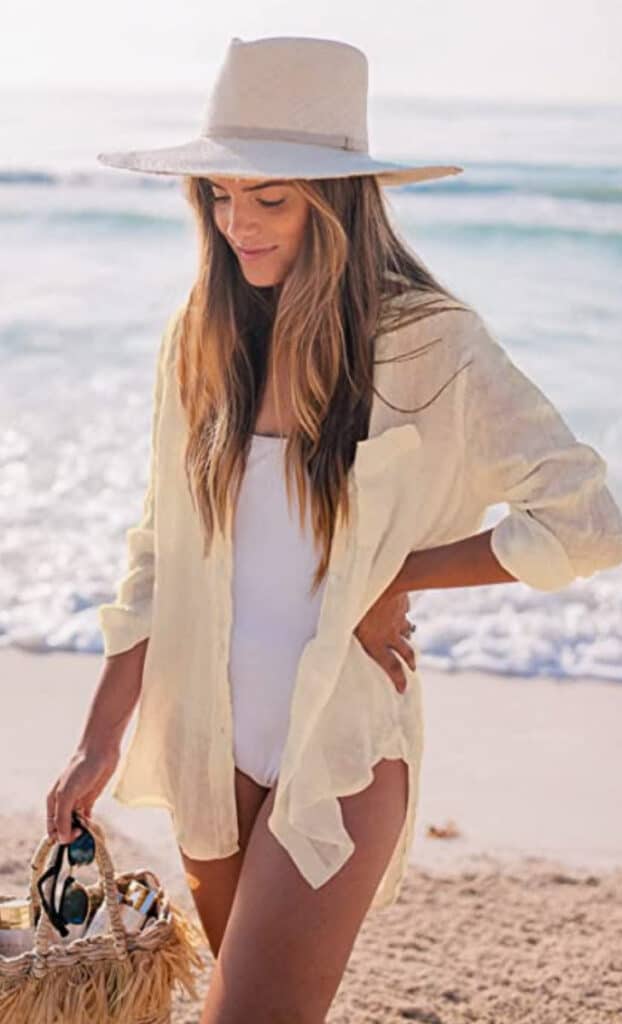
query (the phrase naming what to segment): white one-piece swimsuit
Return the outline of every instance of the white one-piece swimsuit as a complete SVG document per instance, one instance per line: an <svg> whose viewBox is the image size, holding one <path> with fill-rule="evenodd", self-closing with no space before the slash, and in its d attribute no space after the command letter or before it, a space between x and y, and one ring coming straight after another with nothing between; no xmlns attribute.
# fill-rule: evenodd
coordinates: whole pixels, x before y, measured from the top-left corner
<svg viewBox="0 0 622 1024"><path fill-rule="evenodd" d="M318 557L310 527L308 506L305 512L304 531L300 529L297 494L294 487L291 513L288 507L284 471L285 437L252 434L247 463L240 489L233 528L233 610L229 668L233 717L234 759L237 768L265 787L271 787L277 778L288 729L290 705L298 662L305 644L315 633L326 579L312 597L308 593Z"/></svg>

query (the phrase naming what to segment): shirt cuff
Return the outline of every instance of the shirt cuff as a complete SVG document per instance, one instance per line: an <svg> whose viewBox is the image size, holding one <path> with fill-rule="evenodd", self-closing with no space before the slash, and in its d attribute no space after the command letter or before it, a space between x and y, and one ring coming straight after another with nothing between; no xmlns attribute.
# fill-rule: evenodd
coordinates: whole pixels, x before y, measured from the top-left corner
<svg viewBox="0 0 622 1024"><path fill-rule="evenodd" d="M104 655L108 657L130 649L150 635L151 627L151 606L142 610L116 603L99 605L97 613L104 644Z"/></svg>
<svg viewBox="0 0 622 1024"><path fill-rule="evenodd" d="M576 573L563 546L554 533L527 511L514 507L511 512L498 522L492 529L490 540L491 550L503 568L522 582L537 590L552 591L562 589L576 578Z"/></svg>

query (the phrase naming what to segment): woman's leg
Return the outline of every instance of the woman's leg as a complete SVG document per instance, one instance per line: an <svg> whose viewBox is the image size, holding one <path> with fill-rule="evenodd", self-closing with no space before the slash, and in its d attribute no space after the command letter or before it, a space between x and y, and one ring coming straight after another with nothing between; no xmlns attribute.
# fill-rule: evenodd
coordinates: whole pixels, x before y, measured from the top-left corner
<svg viewBox="0 0 622 1024"><path fill-rule="evenodd" d="M408 765L401 759L383 759L374 766L374 781L364 790L341 799L344 823L354 842L355 851L336 874L317 890L311 887L266 824L274 802L274 786L261 806L251 833L221 948L214 968L200 1024L321 1024L338 988L354 942L378 884L394 850L405 819L408 793Z"/></svg>
<svg viewBox="0 0 622 1024"><path fill-rule="evenodd" d="M271 789L260 785L254 779L235 768L235 786L240 849L228 857L209 860L195 860L189 857L179 848L187 879L199 916L213 955L217 957L231 908L247 844L258 812Z"/></svg>

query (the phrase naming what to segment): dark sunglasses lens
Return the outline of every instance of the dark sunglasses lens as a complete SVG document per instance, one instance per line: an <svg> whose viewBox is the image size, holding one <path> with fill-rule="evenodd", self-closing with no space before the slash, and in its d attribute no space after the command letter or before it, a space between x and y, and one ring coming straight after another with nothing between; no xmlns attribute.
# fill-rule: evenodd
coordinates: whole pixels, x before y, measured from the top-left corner
<svg viewBox="0 0 622 1024"><path fill-rule="evenodd" d="M71 864L88 864L93 862L95 855L95 844L93 836L87 830L83 830L83 832L70 843L68 847L68 856Z"/></svg>
<svg viewBox="0 0 622 1024"><path fill-rule="evenodd" d="M86 892L83 888L73 885L65 892L62 900L61 909L61 914L64 920L68 924L82 924L86 919L88 911L88 897Z"/></svg>

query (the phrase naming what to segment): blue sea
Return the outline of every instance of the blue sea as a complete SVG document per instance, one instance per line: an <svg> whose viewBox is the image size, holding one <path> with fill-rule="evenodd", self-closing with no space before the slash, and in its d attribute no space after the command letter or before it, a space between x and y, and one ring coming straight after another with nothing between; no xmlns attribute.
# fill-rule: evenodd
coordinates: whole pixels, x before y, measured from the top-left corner
<svg viewBox="0 0 622 1024"><path fill-rule="evenodd" d="M198 93L138 94L5 90L4 139L0 161L0 225L2 244L0 323L0 645L38 650L103 651L95 607L111 598L126 563L125 531L140 518L149 457L151 394L156 349L165 320L187 293L195 273L195 229L176 178L150 177L103 167L95 159L99 151L178 143L198 133L205 98ZM460 165L463 175L388 191L397 229L438 278L479 310L520 367L551 397L579 438L595 446L608 461L610 490L622 504L622 121L620 107L574 107L377 97L370 104L371 150L390 159ZM622 569L616 568L576 582L557 594L534 591L521 583L426 592L415 602L420 665L451 671L474 668L529 677L545 673L567 680L581 676L622 681ZM491 508L484 526L493 525L508 509Z"/></svg>

